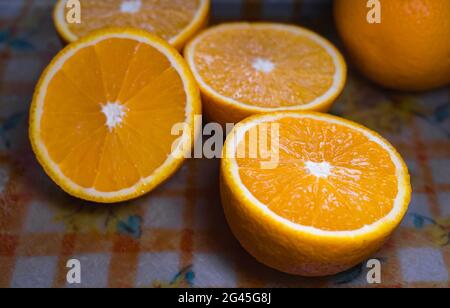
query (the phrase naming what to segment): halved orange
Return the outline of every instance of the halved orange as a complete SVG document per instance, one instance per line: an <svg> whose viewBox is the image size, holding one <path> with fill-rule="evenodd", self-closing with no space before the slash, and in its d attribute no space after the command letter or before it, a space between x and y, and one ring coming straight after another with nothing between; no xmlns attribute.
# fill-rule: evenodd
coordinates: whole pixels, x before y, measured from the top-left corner
<svg viewBox="0 0 450 308"><path fill-rule="evenodd" d="M250 117L237 125L226 140L221 167L221 191L224 210L232 231L245 249L262 263L284 272L305 276L321 276L334 274L348 269L365 260L378 250L400 223L407 210L411 195L410 177L404 161L391 144L376 133L358 124L334 116L311 112L282 112ZM257 138L257 155L251 157L251 134ZM270 157L278 157L269 165L264 165Z"/></svg>
<svg viewBox="0 0 450 308"><path fill-rule="evenodd" d="M92 201L109 203L132 199L150 191L174 173L183 161L184 153L191 150L186 145L193 145L194 116L201 113L200 92L191 73L182 56L165 41L144 31L129 29L109 29L96 32L68 46L55 57L43 74L36 88L30 112L30 137L34 152L47 173L66 192L80 198ZM185 129L181 136L172 134L173 124L182 123Z"/></svg>
<svg viewBox="0 0 450 308"><path fill-rule="evenodd" d="M200 30L207 25L209 16L210 4L210 0L108 0L104 1L92 0L81 0L81 23L73 22L69 23L66 17L71 13L71 6L67 7L68 0L58 0L54 10L54 21L57 31L66 42L72 42L86 35L95 30L110 27L130 27L137 28L151 32L170 42L174 46L178 49L182 48L188 40Z"/></svg>
<svg viewBox="0 0 450 308"><path fill-rule="evenodd" d="M185 56L198 82L204 97L205 114L212 121L222 123L236 123L253 114L289 110L304 110L327 111L343 89L346 79L346 64L341 54L329 41L312 31L296 26L272 23L227 23L206 30L193 39L185 48Z"/></svg>

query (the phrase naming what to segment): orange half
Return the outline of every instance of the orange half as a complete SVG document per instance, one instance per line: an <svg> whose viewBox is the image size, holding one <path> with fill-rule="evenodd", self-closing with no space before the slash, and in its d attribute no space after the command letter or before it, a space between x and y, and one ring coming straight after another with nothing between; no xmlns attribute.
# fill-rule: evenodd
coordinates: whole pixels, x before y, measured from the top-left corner
<svg viewBox="0 0 450 308"><path fill-rule="evenodd" d="M185 62L176 50L161 39L141 30L111 29L97 32L67 47L57 55L42 75L36 89L30 113L30 139L37 158L51 178L68 193L87 200L101 202L116 202L132 199L149 191L173 174L181 164L185 155L181 152L189 150L184 145L193 143L194 115L201 112L199 90ZM181 122L186 128L181 137L172 134L172 127Z"/></svg>
<svg viewBox="0 0 450 308"><path fill-rule="evenodd" d="M106 0L102 1L94 0L81 0L81 23L73 22L69 23L66 17L71 14L72 7L67 7L68 0L58 0L54 10L54 19L55 25L59 33L65 41L72 42L96 30L111 27L131 27L141 29L157 35L169 42L178 49L183 47L186 42L196 33L207 24L209 15L210 5L210 0Z"/></svg>
<svg viewBox="0 0 450 308"><path fill-rule="evenodd" d="M185 56L198 82L204 97L206 115L213 121L221 123L236 123L253 114L287 110L301 110L328 111L345 86L347 68L344 59L339 51L327 40L316 33L301 27L274 23L227 23L206 30L194 38L185 48Z"/></svg>
<svg viewBox="0 0 450 308"><path fill-rule="evenodd" d="M381 136L358 124L326 114L306 112L282 112L250 117L239 124L226 140L222 164L222 198L227 218L233 231L244 247L261 262L285 272L309 276L319 276L333 274L347 269L363 261L378 249L399 224L407 210L411 194L411 188L407 167L398 152ZM252 135L257 137L257 155L250 156L253 144L250 140ZM263 142L274 147L262 146ZM271 165L262 165L270 161Z"/></svg>

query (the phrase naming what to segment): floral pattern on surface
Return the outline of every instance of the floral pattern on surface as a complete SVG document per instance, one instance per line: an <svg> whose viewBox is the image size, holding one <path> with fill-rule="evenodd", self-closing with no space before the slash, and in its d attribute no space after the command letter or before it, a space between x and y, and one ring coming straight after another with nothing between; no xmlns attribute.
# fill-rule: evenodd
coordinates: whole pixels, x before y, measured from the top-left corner
<svg viewBox="0 0 450 308"><path fill-rule="evenodd" d="M450 245L450 216L442 217L435 219L417 213L413 213L409 215L413 218L415 228L419 230L424 230L431 238L434 244L441 247L445 247Z"/></svg>
<svg viewBox="0 0 450 308"><path fill-rule="evenodd" d="M28 205L34 201L41 201L42 212L49 212L55 225L64 226L58 235L88 233L96 233L126 236L125 242L139 243L145 240L142 235L144 231L142 201L116 206L95 205L72 198L60 190L47 176L35 159L28 141L26 118L34 86L31 81L20 80L14 89L9 89L8 93L0 93L0 192L0 234L20 238L27 233ZM413 123L419 123L418 131L425 136L437 135L443 149L449 146L450 134L450 114L449 89L435 93L400 93L378 88L350 69L349 81L343 94L333 109L333 113L360 123L384 135L399 137L405 131L410 132ZM0 30L0 60L2 68L6 68L9 61L26 56L45 65L62 48L52 23L50 1L3 1L14 7L29 3L28 11L19 17L3 20L5 27ZM406 219L413 219L413 228L407 228L414 236L406 238L402 244L405 248L416 244L410 239L423 234L424 246L442 250L450 248L450 216L432 217L411 213ZM148 264L144 271L149 272L163 268L164 272L173 273L171 279L144 282L149 286L163 288L194 287L200 280L200 272L210 271L211 267L197 263L180 270L177 261L168 265ZM334 286L365 285L366 264L361 264L346 272L320 280L320 285ZM337 43L330 22L332 17L325 9L320 9L313 20L302 17L301 23L318 30ZM248 280L257 279L263 271L267 282L278 282L282 287L284 279L298 283L299 277L289 277L264 267L258 267L257 272L247 271ZM396 247L389 247L395 251L383 260L383 269L391 273L399 272ZM219 251L213 253L228 261L222 268L214 263L213 270L227 275L236 269L232 266L228 267L228 263L236 265L236 259L228 260L226 255ZM11 275L26 282L30 280L28 274L21 277L12 274L9 268L0 266L0 288L3 283L10 285L10 281L3 282L2 278ZM163 230L157 240L166 241L166 234L179 235L186 232L177 227L170 230ZM56 241L44 246L51 246L49 256L58 260L60 242ZM413 181L421 183L415 187L423 187L423 170L412 173ZM440 207L447 209L441 213L448 213L448 198L439 195ZM401 274L394 276L387 284L402 286ZM24 74L28 76L38 76L39 72L32 65ZM166 251L176 254L181 253L176 243ZM124 277L109 275L109 282L121 281ZM427 158L429 164L436 158L431 149ZM201 253L197 245L191 245L192 254ZM42 258L41 254L25 256L30 260L36 257L39 262ZM163 215L177 215L181 213L168 209ZM305 279L305 286L314 285L315 279ZM129 272L138 271L136 264L130 264ZM98 255L111 254L110 250L103 250ZM234 241L230 233L225 233L227 240ZM212 235L210 241L223 240ZM0 73L0 85L6 78ZM433 97L427 100L422 98L429 94ZM215 10L215 14L220 14L222 10ZM16 25L9 21L17 19ZM104 265L101 260L96 266ZM247 253L241 248L241 255ZM424 145L428 141L422 137ZM0 250L5 248L0 242ZM447 180L443 186L450 184ZM193 232L200 237L201 233ZM436 189L436 194L442 193ZM43 233L47 232L43 226Z"/></svg>
<svg viewBox="0 0 450 308"><path fill-rule="evenodd" d="M193 287L194 285L195 274L192 269L192 266L188 266L175 275L171 281L167 282L154 281L152 285L152 287L157 288L186 288Z"/></svg>
<svg viewBox="0 0 450 308"><path fill-rule="evenodd" d="M354 121L361 123L370 128L381 133L398 134L406 127L408 127L414 119L419 119L426 122L450 139L450 127L443 125L450 117L450 101L441 101L431 105L423 104L417 96L386 91L387 92L381 92L368 85L363 81L350 77L347 87L341 98L333 110L334 113Z"/></svg>
<svg viewBox="0 0 450 308"><path fill-rule="evenodd" d="M65 226L68 233L86 233L90 232L112 234L116 233L129 236L136 239L140 238L141 234L141 228L142 218L136 214L137 212L136 208L132 206L115 207L111 206L87 205L79 205L71 210L60 208L58 207L57 213L55 216L55 222L62 222Z"/></svg>
<svg viewBox="0 0 450 308"><path fill-rule="evenodd" d="M0 30L0 47L5 46L9 48L14 51L22 51L26 50L26 51L34 49L33 48L33 46L28 39L22 36L16 37L18 36L13 35L9 29L5 29L7 30Z"/></svg>
<svg viewBox="0 0 450 308"><path fill-rule="evenodd" d="M440 218L436 220L435 224L430 225L430 226L427 231L432 237L435 244L444 247L449 246L450 242L450 216L448 217Z"/></svg>

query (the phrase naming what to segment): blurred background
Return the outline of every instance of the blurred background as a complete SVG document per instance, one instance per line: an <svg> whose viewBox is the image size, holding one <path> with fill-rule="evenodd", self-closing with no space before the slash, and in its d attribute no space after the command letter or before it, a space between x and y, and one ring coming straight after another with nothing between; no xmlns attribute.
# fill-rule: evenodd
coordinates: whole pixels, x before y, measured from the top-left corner
<svg viewBox="0 0 450 308"><path fill-rule="evenodd" d="M184 287L308 287L312 286L331 287L349 286L370 287L365 280L366 267L362 264L347 272L333 277L307 279L281 274L257 263L241 248L228 229L218 199L218 162L209 160L190 160L177 175L161 188L138 200L118 206L97 206L69 197L50 181L36 162L28 141L28 110L35 85L43 69L63 46L56 35L51 16L54 0L0 0L0 287L65 287L66 261L75 256L83 263L83 286L104 287ZM407 93L382 89L355 72L350 62L349 81L343 94L333 108L332 113L357 121L379 132L394 144L408 163L414 188L414 194L409 213L397 233L376 256L383 264L383 287L449 286L450 248L450 87L419 93ZM328 38L343 50L335 30L332 15L332 1L320 0L213 0L211 23L238 20L265 20L294 23L313 29Z"/></svg>

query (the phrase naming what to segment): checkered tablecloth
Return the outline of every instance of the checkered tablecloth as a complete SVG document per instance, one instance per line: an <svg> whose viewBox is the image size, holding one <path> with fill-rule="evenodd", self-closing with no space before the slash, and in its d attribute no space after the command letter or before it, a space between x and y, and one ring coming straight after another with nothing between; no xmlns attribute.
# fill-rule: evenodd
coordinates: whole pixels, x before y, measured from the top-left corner
<svg viewBox="0 0 450 308"><path fill-rule="evenodd" d="M36 81L45 66L61 47L52 23L51 12L52 0L0 0L0 287L66 287L67 260L75 257L82 262L82 287L257 287L366 286L366 266L362 265L338 276L316 279L300 278L279 273L258 263L241 248L228 229L221 208L218 191L218 162L213 160L191 160L166 184L150 194L133 202L112 206L98 206L69 197L50 181L33 157L28 140L27 113ZM409 212L402 225L383 249L374 256L382 262L382 287L396 287L449 286L450 250L450 119L449 88L421 94L408 94L381 90L351 70L347 87L333 110L335 114L360 122L384 135L397 147L408 163L412 177L414 193ZM287 21L308 26L330 38L340 46L333 29L329 1L267 0L263 1L223 0L214 2L212 22L216 23L228 20L268 20Z"/></svg>

